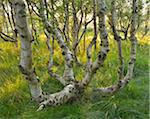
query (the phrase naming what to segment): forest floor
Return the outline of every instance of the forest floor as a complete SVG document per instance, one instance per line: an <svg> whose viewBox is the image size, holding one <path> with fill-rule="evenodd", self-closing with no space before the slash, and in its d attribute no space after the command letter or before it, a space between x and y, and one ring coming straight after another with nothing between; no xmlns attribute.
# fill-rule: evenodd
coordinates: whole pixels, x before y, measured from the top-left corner
<svg viewBox="0 0 150 119"><path fill-rule="evenodd" d="M19 48L16 48L14 44L1 42L0 43L0 104L0 119L148 119L149 117L149 68L148 64L149 54L149 45L143 45L138 44L137 51L137 59L135 67L133 79L128 86L121 90L113 96L106 97L96 94L92 94L92 88L108 86L117 82L117 76L118 62L116 44L114 41L111 41L111 49L109 53L108 57L102 68L98 70L92 81L86 91L85 95L83 98L71 103L67 103L60 106L54 107L49 107L39 112L36 112L38 105L31 100L27 83L24 79L18 68L19 60ZM47 65L49 54L47 50L46 46L43 40L41 40L38 45L33 43L33 59L34 61L33 66L36 67L36 71L42 83L43 90L50 93L53 93L61 90L63 87L59 82L49 76L47 72ZM60 55L60 49L56 47L54 58L55 64L58 67L53 67L53 70L61 74L63 70L63 59ZM130 41L123 41L123 52L125 59L125 71L126 73L129 57ZM84 73L84 68L75 66L74 71L77 79L81 80ZM80 60L85 63L85 55L82 57L83 53L79 53ZM95 54L96 57L96 51Z"/></svg>

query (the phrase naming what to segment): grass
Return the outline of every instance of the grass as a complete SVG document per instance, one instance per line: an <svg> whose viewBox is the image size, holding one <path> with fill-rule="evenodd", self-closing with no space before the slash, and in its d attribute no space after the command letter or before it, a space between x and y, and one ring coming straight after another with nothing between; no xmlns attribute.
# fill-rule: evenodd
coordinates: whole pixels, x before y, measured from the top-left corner
<svg viewBox="0 0 150 119"><path fill-rule="evenodd" d="M21 74L18 69L19 59L19 49L15 48L15 44L2 42L0 44L1 51L0 52L0 119L55 119L148 119L149 111L149 79L148 75L149 71L148 61L149 55L149 45L138 45L137 52L137 59L135 67L133 80L129 84L128 86L120 91L114 95L109 97L102 97L99 95L93 94L92 96L91 90L92 88L99 87L107 86L113 84L117 82L117 70L118 64L116 44L114 41L111 41L111 50L105 63L103 67L99 69L97 73L94 77L88 88L84 97L72 103L68 103L57 107L51 107L47 108L40 112L36 112L38 105L31 100L27 83ZM44 41L40 41L40 45L33 45L33 55L34 65L39 76L41 80L43 89L49 93L53 93L62 89L63 88L61 84L47 74L47 69L46 65L48 60L49 54L46 48ZM55 63L59 66L54 70L62 74L63 69L64 69L63 65L58 64L63 64L63 57L60 57L60 49L56 46L57 50L55 52ZM130 45L128 41L123 41L123 53L125 57L126 70L129 57L129 49ZM75 66L74 71L77 79L80 80L82 79L84 73L83 69ZM81 61L85 62L85 56L82 56ZM81 57L82 53L77 54Z"/></svg>

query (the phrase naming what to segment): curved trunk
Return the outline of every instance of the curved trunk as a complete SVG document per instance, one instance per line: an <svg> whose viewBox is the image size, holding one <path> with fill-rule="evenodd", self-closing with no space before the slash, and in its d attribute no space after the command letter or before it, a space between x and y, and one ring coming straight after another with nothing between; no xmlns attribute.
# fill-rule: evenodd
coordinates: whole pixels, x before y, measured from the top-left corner
<svg viewBox="0 0 150 119"><path fill-rule="evenodd" d="M65 67L64 71L63 76L59 76L58 74L51 72L52 59L50 57L50 62L48 68L50 75L54 77L60 81L61 83L65 85L64 89L56 93L48 95L43 95L41 87L40 82L37 76L36 77L35 69L32 68L32 57L31 40L31 36L26 17L25 6L24 0L15 0L13 3L15 10L16 16L15 14L17 30L20 36L21 42L21 55L20 68L21 72L25 75L27 80L28 80L31 93L32 97L38 102L41 102L38 110L37 111L41 110L46 106L53 106L62 104L67 102L73 98L75 98L82 94L83 94L84 90L91 80L93 75L96 73L97 69L99 69L103 64L106 58L109 51L108 33L107 33L105 17L106 11L106 7L104 1L105 0L98 0L98 7L99 27L101 42L101 50L99 51L97 59L93 62L92 63L91 54L92 56L91 50L95 40L96 36L97 38L96 28L95 30L95 34L92 42L87 49L87 56L88 60L87 62L87 66L84 78L80 81L76 81L73 70L73 55L69 48L67 46L64 41L63 35L58 27L53 22L48 20L45 14L45 4L44 0L40 0L40 7L39 11L41 16L44 27L48 33L49 36L49 34L54 35L62 51L62 55L64 56L65 62ZM132 77L136 56L136 39L135 34L137 7L137 0L133 0L133 10L131 26L131 33L130 31L131 37L130 36L131 44L131 51L130 60L128 68L128 71L124 79L120 80L116 85L109 87L97 89L98 91L106 94L111 93L111 94L117 91L121 88L125 86ZM49 42L49 40L47 40L47 45L50 51L50 53L52 53ZM95 29L96 27L96 20L95 22Z"/></svg>
<svg viewBox="0 0 150 119"><path fill-rule="evenodd" d="M136 35L136 23L137 15L138 3L137 5L138 1L139 0L133 0L132 13L132 18L131 25L130 36L131 46L130 61L129 60L128 70L126 76L115 85L108 87L96 89L93 91L100 91L98 92L105 94L103 95L108 94L112 94L116 92L120 89L126 86L132 78L134 67L136 59L136 53L137 39L135 35Z"/></svg>

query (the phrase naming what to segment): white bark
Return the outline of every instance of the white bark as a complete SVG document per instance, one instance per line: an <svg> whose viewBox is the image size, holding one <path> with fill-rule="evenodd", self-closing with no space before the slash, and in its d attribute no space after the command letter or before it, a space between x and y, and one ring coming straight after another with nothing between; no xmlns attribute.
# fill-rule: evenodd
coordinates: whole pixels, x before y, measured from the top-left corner
<svg viewBox="0 0 150 119"><path fill-rule="evenodd" d="M65 85L66 81L65 83L65 79L64 81L61 76L58 74L52 71L53 63L53 50L50 44L50 34L46 32L48 31L45 30L45 33L47 37L46 43L49 51L49 59L48 68L48 72L50 75L52 77L58 80L61 84Z"/></svg>
<svg viewBox="0 0 150 119"><path fill-rule="evenodd" d="M115 20L116 22L115 13L116 13L115 10L115 5L116 1L114 0L112 0L112 4L110 5L112 5L111 16L110 20L111 24L112 32L113 30L114 39L116 40L118 49L118 58L120 62L119 70L118 71L119 79L123 79L124 77L124 60L122 52L122 41L120 40L122 40L118 33L117 32L116 28L116 24Z"/></svg>
<svg viewBox="0 0 150 119"><path fill-rule="evenodd" d="M33 99L37 101L41 101L40 100L42 96L42 91L41 86L39 80L35 74L35 72L32 68L32 57L31 42L31 36L27 21L26 17L25 4L23 0L14 0L13 3L14 8L15 12L16 25L18 33L19 33L21 41L21 54L20 65L20 69L25 76L26 74L26 79L28 80L31 94Z"/></svg>
<svg viewBox="0 0 150 119"><path fill-rule="evenodd" d="M95 62L91 63L93 62L90 60L91 55L90 50L92 46L92 43L91 46L88 47L87 52L88 62L87 71L83 80L82 79L82 84L80 84L84 86L88 85L91 80L94 73L96 73L97 69L101 67L99 66L102 66L106 58L107 54L109 51L108 33L107 33L105 20L106 8L104 0L98 0L98 8L99 8L98 12L99 22L100 38L102 42L102 46L100 51L99 52L98 57Z"/></svg>
<svg viewBox="0 0 150 119"><path fill-rule="evenodd" d="M62 91L52 94L48 95L48 99L44 101L41 103L40 104L39 109L38 107L37 111L43 110L41 109L45 108L45 106L54 106L62 104L68 102L68 100L76 96L77 96L78 92L77 93L78 89L75 87L77 86L73 83L74 84L70 84L65 87Z"/></svg>
<svg viewBox="0 0 150 119"><path fill-rule="evenodd" d="M136 51L137 39L135 35L136 35L136 23L137 15L138 3L137 5L138 1L139 0L133 0L132 13L131 29L130 34L131 47L130 60L129 62L128 69L126 76L115 85L103 88L96 89L95 91L100 91L98 92L105 94L103 95L108 94L112 94L116 92L120 89L126 86L132 78L133 72L134 67L136 59Z"/></svg>
<svg viewBox="0 0 150 119"><path fill-rule="evenodd" d="M41 0L40 3L40 8L41 6L40 12L43 24L44 24L47 31L51 34L55 36L58 43L62 50L62 55L64 55L65 61L65 68L62 80L64 80L63 82L69 83L67 82L70 81L74 80L73 65L73 57L72 53L67 46L64 41L64 39L61 33L61 32L57 26L53 25L55 26L53 26L51 21L47 21L49 20L45 17L44 10L44 4L43 0Z"/></svg>
<svg viewBox="0 0 150 119"><path fill-rule="evenodd" d="M92 52L91 54L92 43L87 49L87 55L88 59L87 66L87 70L84 77L82 81L76 81L74 76L73 67L73 57L72 53L65 43L64 40L63 36L59 28L52 22L47 19L45 13L44 15L45 8L44 4L45 5L43 0L40 0L40 10L39 10L42 21L47 32L55 37L62 51L62 55L64 55L65 61L65 69L63 75L64 76L59 76L59 75L52 72L51 71L51 66L53 65L51 57L50 56L49 68L49 73L63 84L66 85L62 91L53 94L47 95L43 95L39 80L36 75L35 71L32 67L32 58L31 45L30 40L31 42L31 36L26 17L25 6L24 1L22 0L16 0L14 1L14 5L16 16L16 21L17 29L19 33L21 40L21 55L20 68L21 72L25 75L29 83L31 94L34 99L39 102L41 102L38 111L42 110L45 106L53 106L62 104L68 102L70 99L75 98L79 95L80 95L84 92L84 88L89 84L91 80L93 75L96 73L97 69L101 67L103 64L106 58L109 51L108 32L107 34L105 17L106 11L106 7L104 1L105 0L98 0L98 11L100 36L102 45L101 50L99 51L97 59L93 63L91 59ZM132 77L136 56L136 40L135 33L136 17L137 3L136 5L137 0L133 0L133 12L131 26L131 38L130 36L131 42L131 51L130 60L127 73L123 80L120 80L116 85L109 87L97 89L99 92L112 94L117 91L121 88L125 86ZM49 45L49 40L47 40L47 44L50 51L50 55L51 55L51 48Z"/></svg>

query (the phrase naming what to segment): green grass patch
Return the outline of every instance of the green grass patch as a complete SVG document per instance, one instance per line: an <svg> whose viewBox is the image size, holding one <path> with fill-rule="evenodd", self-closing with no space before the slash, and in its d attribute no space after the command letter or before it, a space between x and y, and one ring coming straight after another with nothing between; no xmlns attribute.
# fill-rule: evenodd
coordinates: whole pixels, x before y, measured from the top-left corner
<svg viewBox="0 0 150 119"><path fill-rule="evenodd" d="M19 48L16 48L14 44L10 43L1 43L0 46L1 50L0 51L0 119L56 119L148 119L149 107L148 99L149 97L149 79L148 75L149 71L148 61L149 55L149 46L143 45L138 45L137 50L137 59L134 71L134 75L133 79L126 88L121 90L113 96L107 97L95 96L91 96L91 90L92 88L108 86L113 84L117 82L117 72L119 64L117 54L117 44L113 41L111 41L110 46L111 49L108 55L108 57L103 67L98 70L86 91L85 96L81 99L77 100L76 102L64 104L60 106L56 107L51 107L47 108L40 112L36 112L38 105L31 100L27 83L24 79L18 68L19 60ZM64 87L55 79L51 78L47 72L47 64L49 57L49 53L47 49L44 41L40 41L38 46L33 44L33 58L34 62L33 66L36 66L36 71L41 80L43 89L49 93L53 93L61 90ZM56 49L54 57L55 63L57 67L58 65L56 72L63 74L64 65L63 67L64 61L61 55L60 48L56 45ZM129 60L130 48L130 41L123 41L123 54L125 58L125 65L127 71L127 65ZM77 79L80 80L84 77L84 68L75 66L74 67L74 71ZM85 53L82 52L77 54L84 63ZM83 44L80 47L82 50ZM100 47L98 45L97 49ZM97 50L95 54L99 51ZM93 61L95 58L93 56Z"/></svg>

